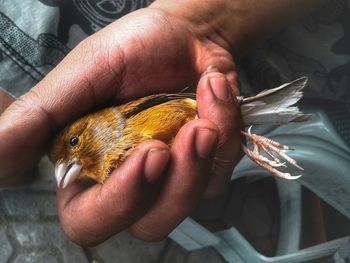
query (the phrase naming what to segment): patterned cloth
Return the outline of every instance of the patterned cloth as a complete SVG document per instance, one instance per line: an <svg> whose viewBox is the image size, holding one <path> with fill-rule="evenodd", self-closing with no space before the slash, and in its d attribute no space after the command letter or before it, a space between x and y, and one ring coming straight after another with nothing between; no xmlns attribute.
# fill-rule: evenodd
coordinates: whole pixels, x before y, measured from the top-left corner
<svg viewBox="0 0 350 263"><path fill-rule="evenodd" d="M19 96L27 91L38 82L63 59L66 54L84 38L124 15L139 8L147 6L152 0L24 0L2 0L0 3L0 86L14 95Z"/></svg>
<svg viewBox="0 0 350 263"><path fill-rule="evenodd" d="M17 96L23 94L44 77L51 69L55 67L74 46L87 36L97 31L109 23L129 12L148 5L152 0L6 0L2 0L0 4L0 86ZM328 98L350 102L350 91L348 87L350 83L350 0L333 0L299 23L284 30L262 46L256 49L247 57L241 63L240 81L245 92L255 92L262 89L269 88L302 75L308 76L310 86L306 91L306 96L313 97Z"/></svg>

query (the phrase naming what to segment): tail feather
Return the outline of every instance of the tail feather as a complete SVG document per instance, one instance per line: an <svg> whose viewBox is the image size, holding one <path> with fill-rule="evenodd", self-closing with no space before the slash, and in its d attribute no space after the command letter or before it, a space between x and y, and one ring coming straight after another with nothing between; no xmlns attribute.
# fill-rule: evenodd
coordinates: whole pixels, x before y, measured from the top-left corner
<svg viewBox="0 0 350 263"><path fill-rule="evenodd" d="M303 94L302 90L306 86L308 79L307 77L303 77L282 85L276 88L263 91L254 96L246 98L243 98L241 108L244 121L246 125L269 124L282 124L292 122L304 121L309 119L310 115L300 112L297 106L292 106L300 100Z"/></svg>

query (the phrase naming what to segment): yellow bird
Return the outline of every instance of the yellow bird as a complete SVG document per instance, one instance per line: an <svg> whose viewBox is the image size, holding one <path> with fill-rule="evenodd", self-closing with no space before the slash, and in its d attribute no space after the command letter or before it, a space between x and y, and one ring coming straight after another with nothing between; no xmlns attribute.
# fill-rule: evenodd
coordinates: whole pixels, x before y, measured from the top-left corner
<svg viewBox="0 0 350 263"><path fill-rule="evenodd" d="M119 166L132 152L139 143L152 139L161 140L170 146L179 129L187 122L196 118L196 108L195 93L178 93L176 94L160 94L148 96L119 106L111 107L89 114L79 119L58 133L51 148L50 158L55 165L55 174L58 186L63 188L77 179L89 178L99 183L103 183L108 177L113 169ZM308 79L304 77L273 89L264 91L252 97L238 97L241 107L242 114L246 125L265 124L280 124L306 120L309 116L302 113L296 107L292 107L302 96L302 91ZM292 176L288 173L282 173L276 169L280 166L285 164L274 155L280 155L288 162L301 169L294 160L284 154L281 150L287 150L287 147L264 137L253 134L241 131L254 145L254 150L250 151L246 146L242 146L244 151L253 161L273 174L286 179L295 179L300 176ZM259 153L260 147L272 158L269 159Z"/></svg>

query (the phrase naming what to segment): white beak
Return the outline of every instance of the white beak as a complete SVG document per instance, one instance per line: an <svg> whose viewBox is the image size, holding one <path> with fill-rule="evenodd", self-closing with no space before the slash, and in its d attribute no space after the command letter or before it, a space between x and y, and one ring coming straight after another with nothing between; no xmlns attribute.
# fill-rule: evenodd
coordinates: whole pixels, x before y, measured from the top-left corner
<svg viewBox="0 0 350 263"><path fill-rule="evenodd" d="M67 162L60 160L56 162L55 167L55 175L57 183L57 187L64 188L74 181L80 174L82 167L82 165L81 165L75 161L72 162L68 164Z"/></svg>

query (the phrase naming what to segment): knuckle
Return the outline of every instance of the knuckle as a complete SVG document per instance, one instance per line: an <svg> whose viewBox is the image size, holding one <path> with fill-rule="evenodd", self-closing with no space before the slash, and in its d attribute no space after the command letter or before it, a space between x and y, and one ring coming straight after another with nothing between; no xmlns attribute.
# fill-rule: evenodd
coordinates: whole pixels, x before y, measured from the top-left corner
<svg viewBox="0 0 350 263"><path fill-rule="evenodd" d="M197 119L192 122L193 128L205 128L219 131L219 129L215 122L214 122L209 119Z"/></svg>
<svg viewBox="0 0 350 263"><path fill-rule="evenodd" d="M242 126L242 122L240 114L238 110L234 107L233 107L231 102L227 102L218 104L215 105L213 104L208 107L206 115L207 119L211 121L217 125L222 133L225 134L230 134L231 136L236 133L240 130Z"/></svg>
<svg viewBox="0 0 350 263"><path fill-rule="evenodd" d="M229 139L238 136L239 138L240 131L242 128L242 122L240 118L235 118L235 116L231 116L230 118L218 118L218 125L223 136L227 139Z"/></svg>

